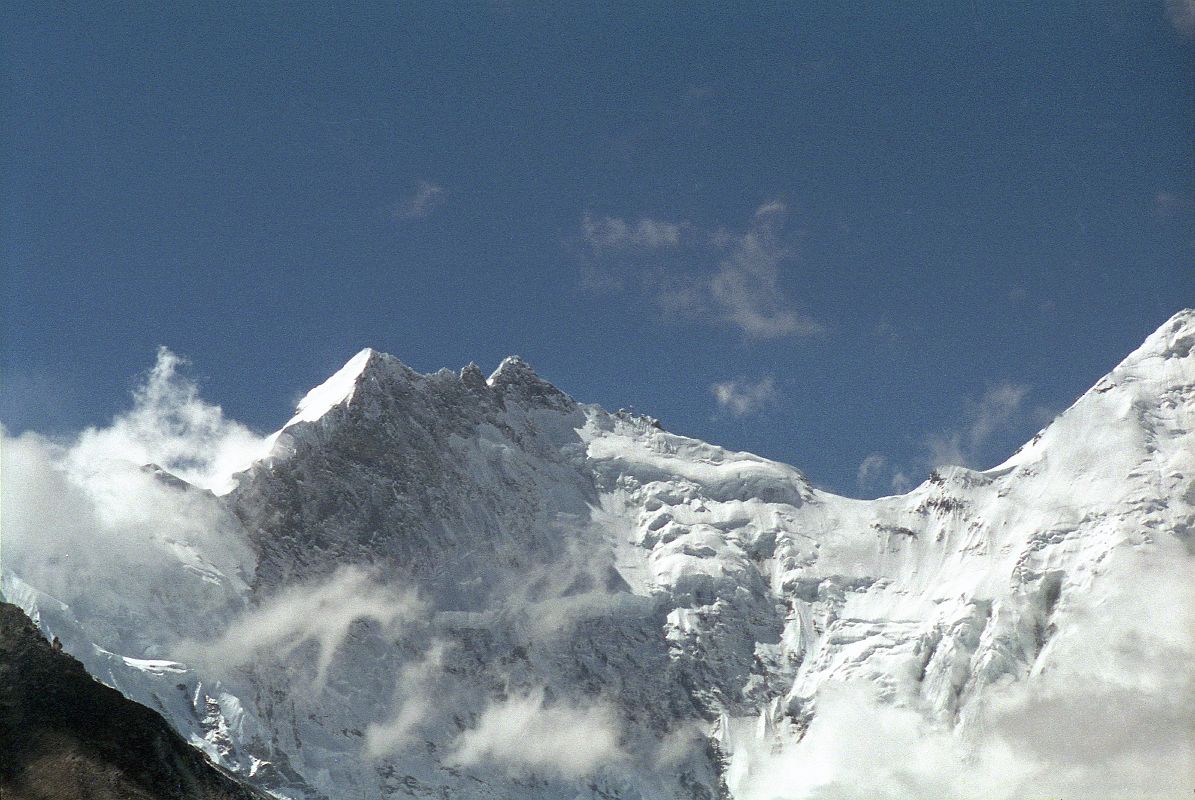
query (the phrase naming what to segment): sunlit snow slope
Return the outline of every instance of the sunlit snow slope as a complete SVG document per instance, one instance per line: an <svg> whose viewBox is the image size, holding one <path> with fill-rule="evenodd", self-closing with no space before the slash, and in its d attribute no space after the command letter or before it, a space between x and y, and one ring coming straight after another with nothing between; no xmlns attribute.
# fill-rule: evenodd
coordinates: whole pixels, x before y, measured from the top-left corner
<svg viewBox="0 0 1195 800"><path fill-rule="evenodd" d="M1003 788L950 785L943 796L1020 796L1047 788L1034 762L1067 786L1084 786L1084 753L1058 756L1016 726L1040 711L1068 721L1078 742L1105 718L1068 716L1074 708L1102 704L1119 724L1160 730L1148 704L1163 696L1178 733L1164 756L1178 778L1139 773L1150 755L1116 766L1138 737L1101 762L1124 796L1189 795L1191 700L1191 643L1190 577L1195 520L1195 311L1180 312L1006 463L985 472L945 466L909 494L862 502L818 491L792 467L669 433L648 418L577 403L512 357L487 378L474 366L421 376L389 356L366 349L307 397L230 494L218 497L155 472L156 490L186 497L229 536L172 540L174 573L150 599L122 586L81 606L60 603L42 565L4 572L4 592L104 681L164 714L193 744L270 791L289 797L653 798L850 796L841 777L802 766L802 742L819 737L819 708L828 686L862 686L877 705L908 710L965 754L998 741L1025 772ZM918 796L915 787L903 792L877 762L870 796ZM1117 686L1141 701L1128 710L1115 706Z"/></svg>

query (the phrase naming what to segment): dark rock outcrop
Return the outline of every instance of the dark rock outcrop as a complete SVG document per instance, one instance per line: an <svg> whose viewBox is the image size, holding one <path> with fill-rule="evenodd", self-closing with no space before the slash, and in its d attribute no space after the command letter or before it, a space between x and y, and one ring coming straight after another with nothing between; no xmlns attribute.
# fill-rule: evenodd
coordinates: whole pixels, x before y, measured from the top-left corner
<svg viewBox="0 0 1195 800"><path fill-rule="evenodd" d="M0 796L7 800L262 800L267 796L240 784L209 762L203 753L187 744L157 713L128 699L92 678L78 661L47 642L32 621L15 605L0 602Z"/></svg>

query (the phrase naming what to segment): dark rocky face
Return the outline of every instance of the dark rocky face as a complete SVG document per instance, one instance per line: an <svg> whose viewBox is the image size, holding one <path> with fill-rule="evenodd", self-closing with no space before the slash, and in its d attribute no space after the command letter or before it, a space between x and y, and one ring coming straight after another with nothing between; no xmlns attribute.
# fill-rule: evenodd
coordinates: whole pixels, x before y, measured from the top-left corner
<svg viewBox="0 0 1195 800"><path fill-rule="evenodd" d="M77 661L46 641L28 617L16 606L0 602L0 796L8 800L264 800L265 796L235 781L208 762L201 752L189 746L158 714L94 680Z"/></svg>

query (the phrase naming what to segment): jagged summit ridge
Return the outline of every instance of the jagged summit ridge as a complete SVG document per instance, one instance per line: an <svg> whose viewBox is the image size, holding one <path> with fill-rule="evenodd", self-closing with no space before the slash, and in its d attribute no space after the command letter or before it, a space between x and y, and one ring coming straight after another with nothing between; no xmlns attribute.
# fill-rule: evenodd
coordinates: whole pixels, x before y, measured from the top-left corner
<svg viewBox="0 0 1195 800"><path fill-rule="evenodd" d="M425 375L415 372L395 356L367 347L360 351L324 382L309 391L298 403L295 414L285 427L301 422L314 422L335 407L351 401L361 387L386 387L394 383L427 380L446 371ZM525 400L532 399L555 404L571 400L566 394L544 379L519 355L504 358L488 379L473 361L460 370L458 378L463 385L475 392L488 387L500 394L513 396Z"/></svg>
<svg viewBox="0 0 1195 800"><path fill-rule="evenodd" d="M415 413L410 404L424 405L429 392L440 398L441 411L447 411L442 404L461 405L448 399L464 389L474 400L465 404L471 408L463 412L459 408L449 413L461 413L467 418L483 412L480 408L511 401L529 408L545 408L568 412L578 407L573 399L537 374L529 364L517 355L505 358L488 379L473 361L456 373L444 369L428 374L417 373L395 356L365 347L325 381L308 392L298 403L294 415L285 425L265 440L259 460L275 460L289 457L294 451L296 437L327 436L310 432L336 424L330 417L342 418L351 406L371 409L370 415L381 413L401 416Z"/></svg>
<svg viewBox="0 0 1195 800"><path fill-rule="evenodd" d="M361 385L384 388L394 383L424 380L448 372L444 370L426 375L415 372L395 356L367 347L356 354L327 380L307 393L297 406L295 414L283 429L300 422L314 422L333 408L352 401ZM575 406L575 401L552 383L541 378L531 365L518 354L503 359L487 379L476 363L471 362L459 371L456 379L473 393L482 393L488 388L502 397L565 410ZM1118 374L1140 371L1141 365L1156 362L1164 372L1151 378L1155 380L1174 376L1165 371L1165 361L1185 358L1195 346L1195 309L1186 308L1177 312L1087 393L1102 392L1114 383ZM994 469L1003 469L1007 463Z"/></svg>

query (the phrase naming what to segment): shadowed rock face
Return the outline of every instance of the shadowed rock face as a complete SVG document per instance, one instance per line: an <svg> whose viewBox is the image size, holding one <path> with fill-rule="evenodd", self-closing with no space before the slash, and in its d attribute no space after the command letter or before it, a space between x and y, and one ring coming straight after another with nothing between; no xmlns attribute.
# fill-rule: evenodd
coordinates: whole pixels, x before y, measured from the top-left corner
<svg viewBox="0 0 1195 800"><path fill-rule="evenodd" d="M77 660L53 648L19 607L0 602L0 795L7 800L175 800L260 800L265 797L227 777L173 731L160 716L90 677Z"/></svg>

